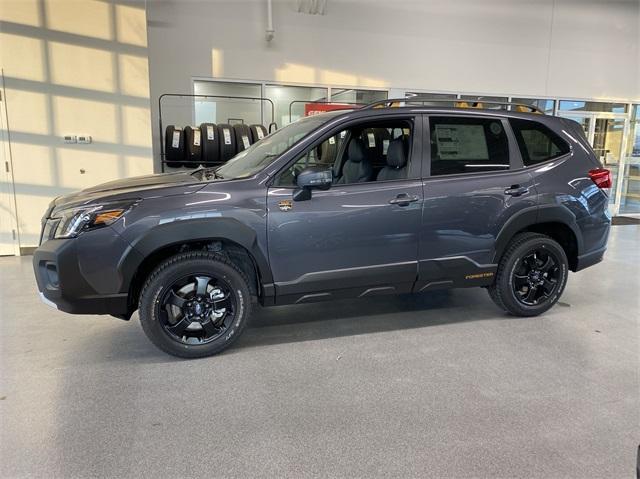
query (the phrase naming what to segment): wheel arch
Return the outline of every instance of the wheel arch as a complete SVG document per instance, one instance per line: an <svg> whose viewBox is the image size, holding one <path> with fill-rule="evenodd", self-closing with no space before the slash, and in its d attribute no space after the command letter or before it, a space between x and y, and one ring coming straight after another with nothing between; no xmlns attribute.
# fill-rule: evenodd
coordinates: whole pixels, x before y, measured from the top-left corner
<svg viewBox="0 0 640 479"><path fill-rule="evenodd" d="M544 234L555 240L563 247L569 263L569 268L572 272L577 270L578 257L583 248L583 241L582 234L577 224L575 216L566 208L559 205L535 207L526 209L511 218L503 227L497 236L493 262L498 263L512 238L518 233L527 232L534 232Z"/></svg>
<svg viewBox="0 0 640 479"><path fill-rule="evenodd" d="M128 294L129 313L135 312L140 291L148 274L163 260L181 252L193 250L205 250L225 253L238 264L252 281L251 290L263 301L273 295L273 282L271 270L265 255L259 246L256 232L237 220L230 218L209 218L195 220L179 221L157 226L151 229L137 240L127 254L122 259L118 267L123 277L123 285Z"/></svg>

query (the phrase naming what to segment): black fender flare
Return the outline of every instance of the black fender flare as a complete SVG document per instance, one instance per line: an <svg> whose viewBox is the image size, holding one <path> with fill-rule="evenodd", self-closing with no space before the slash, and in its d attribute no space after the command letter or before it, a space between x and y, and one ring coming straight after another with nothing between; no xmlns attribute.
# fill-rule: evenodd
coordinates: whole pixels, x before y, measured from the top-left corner
<svg viewBox="0 0 640 479"><path fill-rule="evenodd" d="M498 263L508 244L516 233L526 228L537 224L553 222L563 224L572 230L576 239L578 250L578 255L583 249L583 238L575 216L568 208L560 205L547 205L543 206L533 206L522 210L513 216L503 225L496 238L493 259L493 263Z"/></svg>
<svg viewBox="0 0 640 479"><path fill-rule="evenodd" d="M175 221L158 225L148 231L134 242L131 243L131 247L120 262L118 268L123 278L123 284L128 288L136 272L146 257L166 247L195 241L226 240L233 242L245 248L252 257L259 274L262 286L266 288L265 293L269 294L272 289L273 278L271 270L265 254L258 245L256 232L248 226L233 218L220 217L216 218L209 217Z"/></svg>

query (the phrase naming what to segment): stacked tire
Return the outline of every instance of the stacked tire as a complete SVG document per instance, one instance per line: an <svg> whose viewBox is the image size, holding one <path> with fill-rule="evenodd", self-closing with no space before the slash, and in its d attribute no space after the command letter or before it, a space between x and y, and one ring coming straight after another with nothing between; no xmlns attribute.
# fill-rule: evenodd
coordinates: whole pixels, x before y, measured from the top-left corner
<svg viewBox="0 0 640 479"><path fill-rule="evenodd" d="M195 168L199 166L212 167L222 165L237 154L256 142L267 136L267 129L262 125L256 124L249 126L245 124L223 124L203 123L198 126L188 126L181 128L170 124L165 131L165 161L167 166L173 168Z"/></svg>
<svg viewBox="0 0 640 479"><path fill-rule="evenodd" d="M178 128L173 125L169 125L166 129L165 138L165 158L167 166L174 168L182 167L185 155L184 138L184 132L182 128Z"/></svg>

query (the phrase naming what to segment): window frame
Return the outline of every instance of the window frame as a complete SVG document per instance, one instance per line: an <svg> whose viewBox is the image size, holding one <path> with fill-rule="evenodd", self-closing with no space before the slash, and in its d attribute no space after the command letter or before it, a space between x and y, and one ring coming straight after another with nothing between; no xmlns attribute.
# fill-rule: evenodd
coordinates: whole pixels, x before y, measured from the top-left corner
<svg viewBox="0 0 640 479"><path fill-rule="evenodd" d="M300 159L329 138L338 134L342 131L357 125L387 120L393 121L402 120L413 122L413 129L407 167L407 174L406 178L379 181L375 180L367 182L343 184L332 184L331 189L374 184L381 184L405 181L414 181L422 178L424 169L423 152L424 122L424 115L414 112L395 112L391 114L380 114L346 120L334 126L321 137L317 139L294 158L290 160L274 173L268 184L268 188L275 187L281 189L295 190L297 185L277 185L277 181L281 174ZM343 155L348 142L342 142L338 154ZM350 133L347 138L351 140Z"/></svg>
<svg viewBox="0 0 640 479"><path fill-rule="evenodd" d="M445 178L454 177L490 175L509 173L524 167L520 151L514 133L511 128L508 115L502 114L489 114L484 112L476 114L472 114L462 111L453 111L451 112L443 112L425 113L423 121L423 165L422 169L423 173L423 178ZM504 169L486 171L454 173L441 175L431 175L431 118L458 117L473 119L499 120L501 122L507 138L509 162L509 167Z"/></svg>

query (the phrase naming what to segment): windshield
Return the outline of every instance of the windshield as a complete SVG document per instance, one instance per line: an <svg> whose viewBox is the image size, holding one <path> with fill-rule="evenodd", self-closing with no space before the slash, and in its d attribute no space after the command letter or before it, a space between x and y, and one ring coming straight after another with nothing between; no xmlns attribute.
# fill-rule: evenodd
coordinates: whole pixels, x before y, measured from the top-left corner
<svg viewBox="0 0 640 479"><path fill-rule="evenodd" d="M281 154L312 131L330 119L334 115L327 113L305 117L278 130L241 152L215 171L215 175L224 179L242 178L251 176L268 166Z"/></svg>

